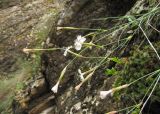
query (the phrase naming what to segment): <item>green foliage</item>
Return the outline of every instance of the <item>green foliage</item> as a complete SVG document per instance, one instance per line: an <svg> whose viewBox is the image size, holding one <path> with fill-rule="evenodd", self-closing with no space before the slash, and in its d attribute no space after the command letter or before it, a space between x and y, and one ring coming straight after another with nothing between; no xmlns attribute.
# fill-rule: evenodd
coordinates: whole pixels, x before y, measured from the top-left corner
<svg viewBox="0 0 160 114"><path fill-rule="evenodd" d="M110 69L106 69L105 72L106 75L114 75L118 74L118 71L114 68ZM117 57L111 57L113 58L109 58L109 60L114 62L118 64L121 64L122 62L122 60Z"/></svg>
<svg viewBox="0 0 160 114"><path fill-rule="evenodd" d="M134 111L133 110L131 114L139 114L140 110L140 108L136 108Z"/></svg>
<svg viewBox="0 0 160 114"><path fill-rule="evenodd" d="M2 100L1 98L0 109L0 114L10 114L12 113L8 110L12 107L11 106L13 100L13 96L9 95L5 96L6 98L6 100Z"/></svg>
<svg viewBox="0 0 160 114"><path fill-rule="evenodd" d="M25 84L22 82L18 82L16 85L16 89L18 90L22 90L24 88Z"/></svg>
<svg viewBox="0 0 160 114"><path fill-rule="evenodd" d="M150 5L155 5L157 1L158 0L148 0Z"/></svg>
<svg viewBox="0 0 160 114"><path fill-rule="evenodd" d="M139 113L141 109L141 105L137 105L133 111L132 110L131 114L139 114Z"/></svg>
<svg viewBox="0 0 160 114"><path fill-rule="evenodd" d="M122 60L117 57L112 57L114 58L109 58L109 60L113 61L119 64L123 63L122 62Z"/></svg>
<svg viewBox="0 0 160 114"><path fill-rule="evenodd" d="M137 21L136 17L132 15L129 15L125 17L127 18L129 23L132 23L132 27L138 26L139 22Z"/></svg>
<svg viewBox="0 0 160 114"><path fill-rule="evenodd" d="M118 73L116 69L114 68L110 69L106 69L105 74L108 75L116 75Z"/></svg>
<svg viewBox="0 0 160 114"><path fill-rule="evenodd" d="M148 45L149 46L145 46L141 49L142 48L138 49L136 45L134 49L132 50L135 50L131 52L131 56L128 59L128 61L121 65L117 66L118 67L123 68L121 69L120 70L116 80L114 84L116 87L121 85L124 84L132 82L137 79L147 74L159 69L160 64L156 61L158 61L157 57L152 48ZM147 78L145 78L137 82L133 85L129 87L130 88L124 91L123 94L125 94L125 100L130 99L130 97L131 95L133 99L137 101L141 100L144 96L151 84L153 82L157 75L153 75L155 76L150 76ZM158 91L159 88L160 90L160 86L158 83L156 91L155 90L154 95L160 97L160 95ZM159 51L160 49L158 46L160 43L160 42L154 44L155 48ZM117 97L119 97L119 100L122 94L123 93L118 93L114 96Z"/></svg>

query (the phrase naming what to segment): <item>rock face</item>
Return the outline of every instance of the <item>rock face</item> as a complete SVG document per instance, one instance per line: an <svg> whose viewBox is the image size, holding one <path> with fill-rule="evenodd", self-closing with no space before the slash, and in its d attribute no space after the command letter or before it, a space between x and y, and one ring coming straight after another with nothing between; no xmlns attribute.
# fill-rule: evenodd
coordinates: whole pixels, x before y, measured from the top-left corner
<svg viewBox="0 0 160 114"><path fill-rule="evenodd" d="M63 56L64 51L57 50L52 52L44 52L41 57L42 63L42 67L41 72L43 75L41 81L37 81L40 83L36 88L43 88L42 91L36 90L33 88L29 89L30 93L29 97L33 97L33 99L27 98L29 99L23 98L29 103L26 105L20 104L20 100L16 100L13 109L15 114L26 114L24 113L33 114L41 113L48 114L83 114L102 114L111 111L120 107L123 105L118 103L109 97L103 101L99 97L99 92L102 90L106 90L110 89L115 80L115 77L106 77L103 71L107 68L114 66L112 63L102 65L94 74L90 80L84 84L82 86L77 92L74 88L81 82L78 76L78 69L88 70L88 69L93 67L96 63L94 65L94 59L90 59L87 63L84 58L77 58L72 62L71 62L75 57L71 55ZM58 19L54 22L56 22L49 36L49 40L44 47L46 48L61 47L59 48L67 47L73 45L78 34L83 36L91 32L95 32L95 30L104 28L109 30L112 27L116 25L116 22L110 20L104 21L96 21L95 19L107 17L112 17L125 15L135 4L136 0L89 0L64 0L62 5L61 5L61 1L56 3L60 6L63 6L63 8L59 8L62 10L59 15ZM51 89L57 82L61 72L69 63L67 70L60 84L58 89L58 93L54 94ZM101 55L109 50L108 49L104 50L98 49L92 52L88 49L83 55L88 56L91 52L95 55ZM111 42L109 38L100 42L104 45ZM81 29L72 29L74 30L66 29L62 29L62 27L75 27ZM90 42L93 38L87 37L87 42ZM114 40L117 40L118 34L117 37L113 37ZM106 37L105 34L102 34L103 37ZM31 88L32 86L35 84L31 84ZM40 101L44 99L44 102ZM45 87L42 86L44 83ZM19 104L17 108L17 103Z"/></svg>
<svg viewBox="0 0 160 114"><path fill-rule="evenodd" d="M80 83L79 78L77 75L78 68L89 67L88 63L82 63L85 61L81 59L78 59L72 63L69 67L66 72L63 80L60 84L59 90L57 95L56 93L56 99L57 101L55 105L55 114L67 114L71 113L75 114L84 113L90 114L97 113L103 113L112 109L117 106L110 105L113 101L108 99L108 102L99 101L99 90L105 89L109 89L110 85L112 84L113 78L107 79L110 83L104 81L105 77L101 71L95 74L91 80L88 85L86 83L77 93L74 87ZM87 28L109 28L114 25L114 22L102 21L94 21L93 19L101 18L106 17L123 15L133 6L135 2L134 0L130 1L122 0L124 1L100 0L95 0L91 1L87 0L74 0L72 1L68 1L68 4L61 13L59 18L55 27L68 27ZM43 73L47 80L51 89L55 85L59 77L62 70L73 58L72 56L63 57L63 51L55 51L51 53L44 53L42 57L42 62L44 66ZM58 30L54 29L56 30L50 35L51 41L55 47L65 47L73 45L75 39L77 35L84 35L92 31L89 30ZM100 74L102 76L95 76ZM86 39L89 41L90 39Z"/></svg>
<svg viewBox="0 0 160 114"><path fill-rule="evenodd" d="M0 9L5 9L5 8L8 8L16 5L20 5L23 2L23 0L16 0L15 2L14 0L0 0ZM27 0L24 0L27 1ZM28 1L30 1L28 0Z"/></svg>
<svg viewBox="0 0 160 114"><path fill-rule="evenodd" d="M90 30L57 30L57 27L61 27L68 26L82 28L97 28L95 29L104 28L109 28L113 26L114 22L112 23L104 21L105 22L94 21L93 19L101 18L109 16L116 16L123 15L134 5L135 1L126 1L124 0L120 2L118 0L116 1L96 0L92 1L86 0L75 0L71 1L69 0L64 3L64 7L60 14L56 24L53 28L53 30L49 36L50 40L49 44L53 44L48 46L46 43L46 48L51 47L65 47L73 45L75 39L77 35L84 35L92 31ZM109 89L109 88L114 80L114 78L107 78L101 72L102 70L98 71L93 77L93 78L89 83L84 85L80 90L76 92L74 87L81 82L77 76L77 70L81 67L83 68L84 66L89 67L88 63L80 64L84 60L78 59L74 63L70 65L66 72L62 82L61 82L59 87L58 92L55 96L54 101L52 105L53 110L51 112L55 114L67 114L72 113L76 114L81 113L103 113L107 111L112 110L117 105L110 105L113 101L108 99L108 102L104 101L100 101L99 96L99 90L105 89ZM42 55L42 72L48 85L48 90L50 91L52 87L56 84L62 70L73 58L72 56L63 57L63 51L55 51L53 52L47 52ZM17 110L21 110L21 112L15 111L16 114L20 114L26 112L31 113L35 113L37 109L38 105L28 105L26 109L22 107ZM106 80L111 80L109 84ZM100 74L102 76L95 76ZM28 100L32 104L32 101ZM87 39L88 41L91 39ZM53 95L53 93L50 94Z"/></svg>
<svg viewBox="0 0 160 114"><path fill-rule="evenodd" d="M22 0L17 0L16 2L12 0L5 0L1 2L3 3L4 2L8 3L8 4L13 2L14 4L14 6L8 8L0 11L0 36L0 48L1 46L0 53L0 72L1 76L6 75L6 74L16 70L16 68L17 70L19 65L16 65L17 62L19 58L23 58L25 57L23 51L22 53L22 49L27 47L36 45L38 45L33 42L38 42L39 39L34 36L33 35L31 32L39 21L40 21L40 16L41 18L43 14L44 16L44 12L47 13L47 10L54 6L48 4L42 0L37 0L32 2L28 0L24 0L22 3Z"/></svg>
<svg viewBox="0 0 160 114"><path fill-rule="evenodd" d="M34 76L32 71L39 72L34 69L38 69L39 67L40 62L37 62L37 58L38 56L34 54L25 54L22 50L27 47L33 47L31 48L41 47L49 32L51 27L53 24L53 18L54 20L55 14L55 8L54 10L55 4L51 4L49 1L43 0L0 0L0 113L11 113L10 109L14 94L13 90L17 92L20 88L22 89L25 85L25 80ZM49 21L48 18L50 18L51 19ZM37 74L35 74L39 76L41 75ZM51 10L53 11L51 14ZM37 67L34 66L36 65ZM3 108L6 107L8 108Z"/></svg>

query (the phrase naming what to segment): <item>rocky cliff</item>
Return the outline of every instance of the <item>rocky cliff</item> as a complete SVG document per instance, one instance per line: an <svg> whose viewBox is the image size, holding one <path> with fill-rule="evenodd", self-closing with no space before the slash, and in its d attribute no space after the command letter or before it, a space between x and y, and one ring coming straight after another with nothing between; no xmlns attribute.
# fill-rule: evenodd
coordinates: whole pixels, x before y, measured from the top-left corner
<svg viewBox="0 0 160 114"><path fill-rule="evenodd" d="M29 54L39 53L41 62L38 72L34 74L34 78L27 81L26 86L21 91L17 93L12 105L13 113L16 114L103 114L109 112L109 114L124 113L131 113L138 114L139 112L152 114L158 114L159 110L159 91L158 93L159 85L159 49L158 45L160 36L159 31L160 26L158 22L160 21L159 14L160 10L158 1L154 0L147 1L147 0L97 0L65 0L63 1L54 1L56 12L54 17L50 17L52 20L52 25L49 30L41 47L28 47L23 50ZM75 47L75 42L81 45L76 39L78 36L84 39L81 51L77 50ZM154 86L158 88L154 90Z"/></svg>

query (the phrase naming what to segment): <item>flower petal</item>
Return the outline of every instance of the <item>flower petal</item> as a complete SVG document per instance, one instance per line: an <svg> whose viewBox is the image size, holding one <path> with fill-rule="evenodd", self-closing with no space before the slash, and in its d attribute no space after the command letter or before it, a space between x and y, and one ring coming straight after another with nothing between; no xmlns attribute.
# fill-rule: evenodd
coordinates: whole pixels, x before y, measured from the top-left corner
<svg viewBox="0 0 160 114"><path fill-rule="evenodd" d="M108 90L110 91L100 91L100 98L103 99L104 99L108 96L112 94L112 90Z"/></svg>
<svg viewBox="0 0 160 114"><path fill-rule="evenodd" d="M67 56L68 50L66 49L63 55L66 56Z"/></svg>
<svg viewBox="0 0 160 114"><path fill-rule="evenodd" d="M81 40L82 36L80 35L78 35L76 40L79 41Z"/></svg>
<svg viewBox="0 0 160 114"><path fill-rule="evenodd" d="M81 37L80 42L80 43L84 43L86 39L85 37Z"/></svg>
<svg viewBox="0 0 160 114"><path fill-rule="evenodd" d="M63 55L66 56L68 52L68 50L72 48L72 46L70 46L66 48Z"/></svg>
<svg viewBox="0 0 160 114"><path fill-rule="evenodd" d="M79 68L78 70L79 76L82 82L84 79L84 72L83 74Z"/></svg>
<svg viewBox="0 0 160 114"><path fill-rule="evenodd" d="M55 86L53 86L51 90L55 93L59 92L58 91L59 82L57 82Z"/></svg>
<svg viewBox="0 0 160 114"><path fill-rule="evenodd" d="M74 42L75 49L79 51L80 49L81 51L82 45L86 39L87 38L80 36L82 35L78 35L76 40Z"/></svg>
<svg viewBox="0 0 160 114"><path fill-rule="evenodd" d="M75 43L75 45L74 46L77 51L81 50L82 46L83 45L79 43Z"/></svg>

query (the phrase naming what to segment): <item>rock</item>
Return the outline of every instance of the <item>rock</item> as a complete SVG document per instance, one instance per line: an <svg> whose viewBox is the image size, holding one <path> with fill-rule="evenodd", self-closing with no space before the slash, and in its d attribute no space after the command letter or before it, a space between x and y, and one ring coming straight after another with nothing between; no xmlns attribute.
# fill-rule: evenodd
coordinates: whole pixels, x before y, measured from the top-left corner
<svg viewBox="0 0 160 114"><path fill-rule="evenodd" d="M55 97L53 96L51 96L42 101L37 105L35 107L31 107L33 108L27 113L30 114L50 114L48 113L54 109L54 107L50 104L53 104L54 100Z"/></svg>
<svg viewBox="0 0 160 114"><path fill-rule="evenodd" d="M64 50L61 51L57 50L52 52L44 52L41 57L42 61L42 67L41 71L45 80L33 80L38 82L33 83L28 91L29 97L24 100L26 105L20 104L26 108L22 110L20 110L24 107L18 108L20 109L14 108L20 111L15 114L21 114L19 112L26 112L30 114L44 113L63 114L79 114L83 113L90 114L102 114L119 108L125 104L119 103L114 99L112 99L112 96L105 99L101 100L99 96L99 91L112 89L112 86L115 80L115 77L107 77L104 73L105 69L114 67L116 63L110 62L104 64L96 70L92 77L85 83L81 87L77 92L75 88L80 82L79 78L77 75L77 70L82 67L85 71L100 63L99 62L95 63L94 59L88 59L86 63L86 59L77 57L72 63L70 63L75 56L70 54L66 57L63 56ZM67 47L73 44L75 39L78 34L83 36L100 28L104 28L105 30L109 30L113 26L117 26L117 23L110 21L112 20L103 21L102 22L92 20L103 17L121 16L125 15L128 11L132 10L132 7L136 6L136 0L130 0L132 1L124 0L121 1L117 0L95 0L91 1L87 0L67 0L63 1L64 6L63 10L55 22L57 24L54 25L49 37L44 45L45 48L49 48L60 47L60 48ZM108 38L98 42L104 45L107 43L114 42L118 38L120 34L123 30L119 30L114 32L111 36L107 37L106 32L102 33L99 37L99 35L93 38ZM85 53L81 53L85 56L94 55L99 56L110 51L110 49L103 50L94 48L92 52L89 48ZM62 71L68 64L67 70L64 75L59 85L58 93L54 94L53 92L50 92L51 88L56 84ZM62 27L91 28L93 29L78 29L74 30L65 29L57 30L57 27ZM119 53L115 52L112 56L119 54L120 56L124 53L119 50ZM92 38L87 37L87 42L91 42ZM49 91L40 92L41 88ZM118 45L114 45L107 48L114 48ZM124 22L120 20L120 24ZM46 85L46 88L41 87ZM37 87L37 83L40 84ZM27 109L26 107L27 103Z"/></svg>
<svg viewBox="0 0 160 114"><path fill-rule="evenodd" d="M89 28L106 28L108 29L115 24L114 22L110 23L109 21L103 21L99 22L97 21L93 21L93 19L110 16L116 16L123 15L133 6L136 1L135 0L131 1L127 1L125 0L121 1L115 0L117 1L105 0L95 0L91 1L85 0L74 0L72 1L68 0L64 9L59 16L59 19L57 20L57 24L54 28L54 30L50 36L50 43L54 44L53 48L54 47L67 47L73 44L75 39L77 35L85 35L91 31L87 30L68 30L66 29L56 30L56 27L66 27ZM102 74L103 68L96 73L93 77L88 83L83 85L80 90L76 92L74 88L80 83L77 75L77 71L81 66L86 68L90 67L83 59L79 58L71 64L69 66L60 84L56 99L57 99L57 105L56 103L57 110L55 110L55 113L69 114L71 112L77 114L83 111L87 113L105 113L107 110L115 108L114 103L110 98L108 104L107 101L100 101L99 96L97 94L98 90L100 90L103 85L104 77L100 74ZM66 57L63 56L63 51L54 51L49 53L45 52L42 56L43 69L42 71L45 76L47 81L49 82L50 88L54 86L59 78L60 74L63 69L74 57L71 54ZM111 82L107 85L107 88L111 87L112 83L114 79L110 79L107 81ZM79 103L84 104L80 112L75 110L80 108ZM95 50L94 54L100 53L104 53L100 50ZM103 44L110 41L108 40L100 42ZM97 105L101 107L96 107L97 102L101 102ZM78 102L78 105L75 109L75 106ZM86 54L87 57L90 53L88 50L88 55ZM92 39L88 38L88 42ZM95 102L90 102L95 100L96 98ZM126 5L124 5L127 4L127 8Z"/></svg>
<svg viewBox="0 0 160 114"><path fill-rule="evenodd" d="M45 94L48 94L48 89L47 84L44 78L41 78L34 81L30 81L33 83L28 84L31 86L29 86L24 90L26 91L19 92L16 96L16 100L15 98L13 105L14 103L13 109L15 114L22 114L19 112L23 112L22 113L29 111L27 110L31 110L30 113L31 114L37 114L33 112L35 112L39 111L40 113L43 109L48 107L47 103L50 102L53 98L54 100L54 96L49 96ZM43 95L48 98L43 102L39 101L35 101L38 99L42 99L41 98ZM36 108L36 107L34 109L33 106L36 104L37 105L38 102L40 104L37 107L40 107L42 110ZM30 105L33 104L32 107ZM46 104L47 106L45 106Z"/></svg>
<svg viewBox="0 0 160 114"><path fill-rule="evenodd" d="M16 62L17 61L17 57L16 59L13 55L7 54L4 56L0 56L0 78L7 78L7 76L10 72L11 73L15 72L18 68L18 66Z"/></svg>

